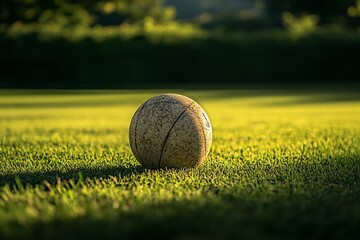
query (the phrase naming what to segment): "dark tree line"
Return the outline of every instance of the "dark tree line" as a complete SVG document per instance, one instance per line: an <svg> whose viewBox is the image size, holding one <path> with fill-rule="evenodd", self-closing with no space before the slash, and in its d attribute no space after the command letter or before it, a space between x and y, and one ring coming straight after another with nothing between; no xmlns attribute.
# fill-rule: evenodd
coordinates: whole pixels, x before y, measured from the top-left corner
<svg viewBox="0 0 360 240"><path fill-rule="evenodd" d="M56 0L52 1L46 0L0 0L0 23L11 24L18 21L27 23L38 22L56 21L56 19L67 18L69 26L79 24L85 25L104 24L119 24L125 21L131 23L137 23L142 21L147 17L151 16L155 22L163 22L173 20L176 10L172 7L164 6L164 0ZM303 14L315 14L319 16L319 24L322 25L332 24L352 27L359 26L359 17L355 18L348 15L348 9L356 4L357 0L255 0L263 3L267 25L282 27L282 13L289 12L296 16L300 16ZM172 4L182 9L182 15L188 16L196 14L194 11L209 11L209 5L213 12L220 11L226 6L234 6L241 7L240 0L199 0L195 1L175 0L166 0L165 4ZM207 5L207 8L201 8ZM245 4L247 0L243 0ZM231 22L231 15L229 20Z"/></svg>

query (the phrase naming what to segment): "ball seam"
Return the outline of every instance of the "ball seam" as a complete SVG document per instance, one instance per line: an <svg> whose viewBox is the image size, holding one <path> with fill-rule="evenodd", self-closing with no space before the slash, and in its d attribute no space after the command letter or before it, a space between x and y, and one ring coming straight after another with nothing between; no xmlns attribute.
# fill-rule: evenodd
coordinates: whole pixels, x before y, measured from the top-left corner
<svg viewBox="0 0 360 240"><path fill-rule="evenodd" d="M158 168L160 168L163 155L165 146L168 139L173 128L182 115L195 103L193 102L190 104L189 104L177 118L172 125L169 130L166 136L165 137L164 141L161 148L161 152L158 164Z"/></svg>

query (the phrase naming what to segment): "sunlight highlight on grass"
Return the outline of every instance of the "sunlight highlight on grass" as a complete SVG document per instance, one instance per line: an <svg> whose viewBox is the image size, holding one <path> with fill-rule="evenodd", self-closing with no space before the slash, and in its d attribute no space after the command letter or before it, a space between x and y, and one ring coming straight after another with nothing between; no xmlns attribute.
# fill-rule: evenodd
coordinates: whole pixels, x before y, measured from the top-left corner
<svg viewBox="0 0 360 240"><path fill-rule="evenodd" d="M125 238L145 237L216 238L229 239L235 237L301 237L352 236L358 232L359 215L360 129L360 100L357 92L220 91L170 91L184 94L198 101L208 113L213 125L214 138L211 152L205 163L197 169L167 170L152 171L143 169L131 153L128 141L128 129L132 115L142 102L163 91L11 91L1 90L0 99L0 237L29 238L36 235L40 239L50 238L59 235L70 239L89 236L108 237L120 235Z"/></svg>

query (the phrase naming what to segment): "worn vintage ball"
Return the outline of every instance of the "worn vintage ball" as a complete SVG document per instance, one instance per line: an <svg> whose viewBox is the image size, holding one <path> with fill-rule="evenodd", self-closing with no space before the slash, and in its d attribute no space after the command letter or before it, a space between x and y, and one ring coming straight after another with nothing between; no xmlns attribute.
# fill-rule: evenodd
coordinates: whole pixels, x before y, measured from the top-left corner
<svg viewBox="0 0 360 240"><path fill-rule="evenodd" d="M131 148L137 160L145 167L154 169L157 168L175 168L194 167L201 164L209 153L212 141L212 129L210 121L207 115L200 105L190 98L176 94L163 94L149 99L138 108L131 121L129 135Z"/></svg>

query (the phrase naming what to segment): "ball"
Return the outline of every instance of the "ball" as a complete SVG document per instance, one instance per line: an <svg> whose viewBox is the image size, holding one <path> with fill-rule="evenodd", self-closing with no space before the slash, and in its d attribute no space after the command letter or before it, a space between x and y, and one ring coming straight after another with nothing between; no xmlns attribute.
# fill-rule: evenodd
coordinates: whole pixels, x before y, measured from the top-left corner
<svg viewBox="0 0 360 240"><path fill-rule="evenodd" d="M193 100L185 96L177 94L164 94L151 98L142 104L137 110L131 120L129 134L130 146L135 157L144 167L153 169L164 168L187 168L197 166L201 164L209 153L212 142L212 127L208 116L201 106Z"/></svg>

